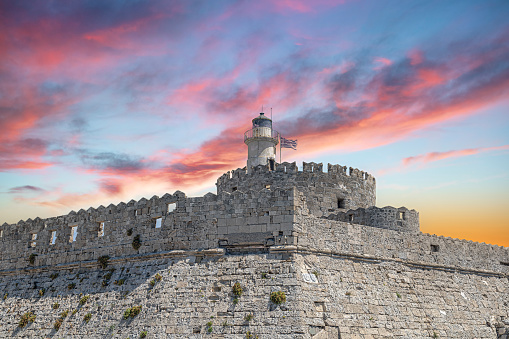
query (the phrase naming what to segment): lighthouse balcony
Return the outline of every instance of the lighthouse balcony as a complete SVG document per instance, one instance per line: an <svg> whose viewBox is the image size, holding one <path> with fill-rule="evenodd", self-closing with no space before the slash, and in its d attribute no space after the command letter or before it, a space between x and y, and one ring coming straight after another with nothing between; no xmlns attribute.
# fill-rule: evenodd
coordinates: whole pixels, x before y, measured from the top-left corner
<svg viewBox="0 0 509 339"><path fill-rule="evenodd" d="M273 139L273 141L277 144L279 140L279 133L271 128L269 127L256 127L249 130L244 133L244 142L249 141L249 139L262 138Z"/></svg>

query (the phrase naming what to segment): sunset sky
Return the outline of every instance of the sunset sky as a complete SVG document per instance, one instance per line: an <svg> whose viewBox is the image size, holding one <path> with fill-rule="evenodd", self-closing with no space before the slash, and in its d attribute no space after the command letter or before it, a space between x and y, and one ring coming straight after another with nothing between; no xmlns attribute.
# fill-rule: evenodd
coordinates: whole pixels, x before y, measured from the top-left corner
<svg viewBox="0 0 509 339"><path fill-rule="evenodd" d="M84 209L181 190L192 197L215 191L215 179L226 171L245 166L248 151L242 136L263 105L268 116L273 111L274 128L287 138L298 140L298 151L283 150L283 161L323 162L350 166L372 173L377 179L377 206L403 206L419 211L422 232L509 246L509 1L333 1L329 0L235 1L26 1L1 1L0 7L0 224L38 217L50 217Z"/></svg>

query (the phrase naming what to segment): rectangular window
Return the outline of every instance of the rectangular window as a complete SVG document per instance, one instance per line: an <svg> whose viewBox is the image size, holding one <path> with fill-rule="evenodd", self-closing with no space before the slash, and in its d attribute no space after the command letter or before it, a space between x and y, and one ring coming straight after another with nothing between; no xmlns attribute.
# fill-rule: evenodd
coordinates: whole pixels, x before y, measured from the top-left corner
<svg viewBox="0 0 509 339"><path fill-rule="evenodd" d="M0 238L4 237L3 236L3 230L0 230Z"/></svg>
<svg viewBox="0 0 509 339"><path fill-rule="evenodd" d="M162 218L156 218L155 227L156 228L161 228L162 222Z"/></svg>
<svg viewBox="0 0 509 339"><path fill-rule="evenodd" d="M52 230L54 231L51 231L51 238L50 245L54 245L56 241L57 233L56 235L56 230Z"/></svg>
<svg viewBox="0 0 509 339"><path fill-rule="evenodd" d="M31 236L31 240L30 247L35 247L36 245L37 235L36 233L32 233Z"/></svg>
<svg viewBox="0 0 509 339"><path fill-rule="evenodd" d="M104 232L105 222L100 222L99 225L98 233L98 237L100 237L104 236Z"/></svg>
<svg viewBox="0 0 509 339"><path fill-rule="evenodd" d="M337 207L343 209L345 208L345 199L339 198L338 197L337 203Z"/></svg>
<svg viewBox="0 0 509 339"><path fill-rule="evenodd" d="M405 220L405 212L399 212L399 219L404 220Z"/></svg>
<svg viewBox="0 0 509 339"><path fill-rule="evenodd" d="M71 232L69 240L70 243L71 241L71 243L76 241L77 234L77 230L78 226L76 224L75 226L71 226Z"/></svg>
<svg viewBox="0 0 509 339"><path fill-rule="evenodd" d="M167 213L170 213L174 211L176 207L176 203L170 203L168 204L167 205Z"/></svg>
<svg viewBox="0 0 509 339"><path fill-rule="evenodd" d="M431 245L431 252L439 252L439 245Z"/></svg>
<svg viewBox="0 0 509 339"><path fill-rule="evenodd" d="M353 214L349 214L349 222L353 222L354 220L354 215Z"/></svg>

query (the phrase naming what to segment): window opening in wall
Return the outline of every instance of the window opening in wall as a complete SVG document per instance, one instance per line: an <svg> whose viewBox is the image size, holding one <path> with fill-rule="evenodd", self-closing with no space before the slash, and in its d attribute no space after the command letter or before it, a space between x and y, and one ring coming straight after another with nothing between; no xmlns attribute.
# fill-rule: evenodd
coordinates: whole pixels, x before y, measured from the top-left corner
<svg viewBox="0 0 509 339"><path fill-rule="evenodd" d="M112 210L110 208L109 213L110 214L112 214Z"/></svg>
<svg viewBox="0 0 509 339"><path fill-rule="evenodd" d="M56 231L54 230L52 231L51 232L51 236L50 245L54 245L56 241L56 236L57 238Z"/></svg>
<svg viewBox="0 0 509 339"><path fill-rule="evenodd" d="M266 190L267 189L270 189L272 187L270 186L272 185L269 184L265 185Z"/></svg>
<svg viewBox="0 0 509 339"><path fill-rule="evenodd" d="M4 237L3 236L3 230L0 230L0 238Z"/></svg>
<svg viewBox="0 0 509 339"><path fill-rule="evenodd" d="M137 216L138 214L138 210L137 209L133 212L135 212L134 215Z"/></svg>
<svg viewBox="0 0 509 339"><path fill-rule="evenodd" d="M237 187L232 187L232 192L237 191Z"/></svg>
<svg viewBox="0 0 509 339"><path fill-rule="evenodd" d="M176 207L176 203L170 203L168 204L167 205L167 213L170 213L174 211Z"/></svg>
<svg viewBox="0 0 509 339"><path fill-rule="evenodd" d="M77 233L77 227L79 226L75 225L77 226L71 226L71 232L69 240L69 242L74 242L76 241Z"/></svg>
<svg viewBox="0 0 509 339"><path fill-rule="evenodd" d="M439 252L439 245L433 245L432 243L431 248L431 252Z"/></svg>
<svg viewBox="0 0 509 339"><path fill-rule="evenodd" d="M147 207L147 214L151 213L150 212L150 207Z"/></svg>
<svg viewBox="0 0 509 339"><path fill-rule="evenodd" d="M158 218L156 218L155 223L155 228L161 228L162 222L162 218L160 217Z"/></svg>
<svg viewBox="0 0 509 339"><path fill-rule="evenodd" d="M30 247L35 247L36 245L37 235L36 233L32 233L31 236L31 240Z"/></svg>
<svg viewBox="0 0 509 339"><path fill-rule="evenodd" d="M104 234L105 222L100 222L99 225L98 233L98 237L100 237L104 236Z"/></svg>
<svg viewBox="0 0 509 339"><path fill-rule="evenodd" d="M405 218L405 212L399 212L399 219L400 219L404 220Z"/></svg>
<svg viewBox="0 0 509 339"><path fill-rule="evenodd" d="M274 159L270 159L268 160L269 162L269 169L272 171L276 170L275 169L275 163Z"/></svg>
<svg viewBox="0 0 509 339"><path fill-rule="evenodd" d="M353 222L354 220L354 215L353 214L349 214L348 216L349 218L349 222Z"/></svg>
<svg viewBox="0 0 509 339"><path fill-rule="evenodd" d="M339 198L338 197L337 203L337 207L343 209L345 208L345 199Z"/></svg>

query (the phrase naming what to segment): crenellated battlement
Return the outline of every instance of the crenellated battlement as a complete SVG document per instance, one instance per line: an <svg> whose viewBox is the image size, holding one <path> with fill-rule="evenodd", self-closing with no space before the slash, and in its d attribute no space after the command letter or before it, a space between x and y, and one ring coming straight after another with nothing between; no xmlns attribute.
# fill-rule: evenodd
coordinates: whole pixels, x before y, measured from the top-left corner
<svg viewBox="0 0 509 339"><path fill-rule="evenodd" d="M389 229L402 232L420 232L419 213L414 210L410 210L405 207L401 207L397 208L389 206L381 208L372 206L368 208L360 208L353 210L349 210L345 212L340 212L336 214L330 214L327 219L347 222L352 224L365 225L380 228Z"/></svg>
<svg viewBox="0 0 509 339"><path fill-rule="evenodd" d="M245 167L230 171L224 174L218 179L216 184L218 192L231 192L250 189L260 190L264 188L287 187L295 187L305 195L310 213L319 217L340 211L359 208L367 208L376 204L376 183L374 177L366 172L350 167L348 170L346 166L328 164L326 173L322 163L304 162L301 172L296 163L284 162L276 165L274 171L269 170L269 166L261 166L253 167L249 173Z"/></svg>

